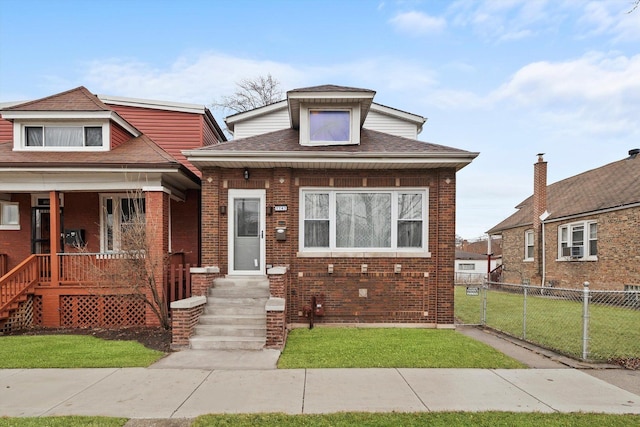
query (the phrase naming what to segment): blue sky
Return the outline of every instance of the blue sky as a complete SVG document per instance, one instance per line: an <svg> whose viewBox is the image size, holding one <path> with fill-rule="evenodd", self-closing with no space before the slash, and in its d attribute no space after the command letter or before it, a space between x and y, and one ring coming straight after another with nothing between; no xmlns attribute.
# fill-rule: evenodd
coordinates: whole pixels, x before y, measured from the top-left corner
<svg viewBox="0 0 640 427"><path fill-rule="evenodd" d="M640 10L630 13L632 0L579 1L567 0L438 1L434 0L213 1L119 0L4 0L0 9L0 102L40 98L81 85L98 94L206 104L232 93L236 81L270 73L279 80L284 90L321 84L336 84L376 90L376 102L427 117L421 140L482 153L477 159L458 174L457 234L472 240L515 211L514 207L533 192L533 165L539 152L545 153L551 183L625 157L630 149L640 147ZM225 113L214 110L220 121Z"/></svg>

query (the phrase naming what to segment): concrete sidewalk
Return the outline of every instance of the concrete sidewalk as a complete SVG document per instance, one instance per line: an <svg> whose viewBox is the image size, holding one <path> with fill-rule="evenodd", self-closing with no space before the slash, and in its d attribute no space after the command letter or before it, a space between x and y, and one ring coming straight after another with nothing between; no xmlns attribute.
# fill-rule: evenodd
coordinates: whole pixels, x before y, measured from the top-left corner
<svg viewBox="0 0 640 427"><path fill-rule="evenodd" d="M640 396L575 369L527 369L523 370L485 369L343 369L239 370L115 368L111 369L30 369L0 370L0 416L16 417L66 415L96 415L148 419L187 419L210 413L237 413L282 412L291 414L366 411L372 412L455 411L576 412L631 413L640 414Z"/></svg>

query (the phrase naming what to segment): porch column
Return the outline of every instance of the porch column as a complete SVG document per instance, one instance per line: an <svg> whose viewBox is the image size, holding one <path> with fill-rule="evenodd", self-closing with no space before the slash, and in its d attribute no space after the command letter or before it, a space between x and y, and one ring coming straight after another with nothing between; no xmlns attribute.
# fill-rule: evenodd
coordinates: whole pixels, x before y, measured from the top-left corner
<svg viewBox="0 0 640 427"><path fill-rule="evenodd" d="M51 191L49 196L50 200L50 264L51 288L60 286L60 262L59 260L61 227L60 226L60 213L59 192L55 191ZM48 292L42 295L42 325L46 327L60 327L60 295L56 292Z"/></svg>
<svg viewBox="0 0 640 427"><path fill-rule="evenodd" d="M165 292L164 277L164 269L169 250L169 234L170 230L169 221L170 216L169 212L170 206L170 191L162 187L144 187L143 192L145 193L146 207L145 215L146 219L146 230L148 250L147 258L149 273L153 275L155 284L158 294L162 296L163 304L167 304ZM160 326L160 322L150 307L146 307L146 326ZM150 290L147 290L149 299L153 302ZM168 310L168 307L160 307L161 309Z"/></svg>
<svg viewBox="0 0 640 427"><path fill-rule="evenodd" d="M59 192L55 191L50 191L50 239L51 283L52 288L60 285L60 264L58 255L61 249L60 244L61 229L60 224L60 205Z"/></svg>

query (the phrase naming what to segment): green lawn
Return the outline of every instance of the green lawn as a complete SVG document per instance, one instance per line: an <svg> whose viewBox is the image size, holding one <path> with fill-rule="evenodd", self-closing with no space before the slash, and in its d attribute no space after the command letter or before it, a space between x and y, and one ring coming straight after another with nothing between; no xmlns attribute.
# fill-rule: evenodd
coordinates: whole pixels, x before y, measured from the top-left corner
<svg viewBox="0 0 640 427"><path fill-rule="evenodd" d="M94 368L117 367L147 367L162 357L164 353L149 349L134 341L116 341L99 339L92 336L78 335L38 335L28 336L0 336L0 368Z"/></svg>
<svg viewBox="0 0 640 427"><path fill-rule="evenodd" d="M558 414L491 412L472 413L452 412L432 413L343 413L320 415L295 415L273 414L239 415L210 415L197 418L191 427L221 426L248 427L252 426L313 427L390 426L420 426L443 427L469 426L486 427L514 426L577 427L606 426L612 427L635 426L640 425L640 416L634 415L572 414Z"/></svg>
<svg viewBox="0 0 640 427"><path fill-rule="evenodd" d="M278 363L279 368L433 368L525 368L523 364L508 357L489 346L451 330L392 328L361 328L317 327L313 329L294 329L289 334L286 345Z"/></svg>
<svg viewBox="0 0 640 427"><path fill-rule="evenodd" d="M559 414L492 412L469 413L461 412L387 413L346 413L311 415L257 414L226 414L201 416L195 419L190 427L225 426L243 427L264 426L287 427L340 427L363 426L375 427L380 426L420 426L443 427L469 426L486 427L514 426L549 427L580 427L603 426L613 427L636 426L640 424L640 415L614 415L577 413L569 414ZM0 418L0 427L119 427L125 425L126 419L116 418L77 416L59 417L17 418Z"/></svg>
<svg viewBox="0 0 640 427"><path fill-rule="evenodd" d="M526 331L523 327L523 296L519 294L490 290L487 297L487 311L486 324L490 327L554 350L579 358L582 354L582 302L563 299L528 295L527 300ZM615 357L640 357L640 310L596 304L590 304L589 336L589 358L593 360L605 360ZM464 287L456 287L455 305L456 317L466 323L480 323L483 296L467 296Z"/></svg>

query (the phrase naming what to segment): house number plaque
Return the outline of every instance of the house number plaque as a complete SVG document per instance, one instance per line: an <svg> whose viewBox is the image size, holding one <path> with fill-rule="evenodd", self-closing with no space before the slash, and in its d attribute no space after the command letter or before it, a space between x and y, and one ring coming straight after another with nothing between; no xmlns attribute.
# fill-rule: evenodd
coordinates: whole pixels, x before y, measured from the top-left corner
<svg viewBox="0 0 640 427"><path fill-rule="evenodd" d="M277 212L286 212L288 210L288 206L286 205L275 205L274 207L274 211Z"/></svg>

